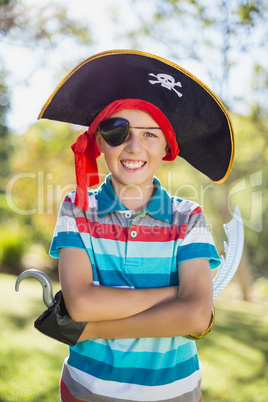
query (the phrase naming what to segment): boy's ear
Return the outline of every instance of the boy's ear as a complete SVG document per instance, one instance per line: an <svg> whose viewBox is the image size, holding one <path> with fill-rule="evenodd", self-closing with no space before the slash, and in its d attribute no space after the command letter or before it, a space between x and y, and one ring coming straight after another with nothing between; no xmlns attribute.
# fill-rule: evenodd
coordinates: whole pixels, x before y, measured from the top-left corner
<svg viewBox="0 0 268 402"><path fill-rule="evenodd" d="M98 131L96 131L95 136L96 142L101 153L102 152L103 154L103 145L104 141L101 135Z"/></svg>
<svg viewBox="0 0 268 402"><path fill-rule="evenodd" d="M162 157L164 158L168 152L170 148L169 143L168 145L168 141L167 144L163 152L163 156Z"/></svg>

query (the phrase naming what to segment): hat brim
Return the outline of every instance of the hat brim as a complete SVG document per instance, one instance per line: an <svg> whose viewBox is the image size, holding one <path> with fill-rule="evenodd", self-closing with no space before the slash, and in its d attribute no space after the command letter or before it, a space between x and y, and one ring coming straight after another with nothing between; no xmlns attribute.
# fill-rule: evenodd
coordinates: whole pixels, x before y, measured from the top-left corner
<svg viewBox="0 0 268 402"><path fill-rule="evenodd" d="M116 100L123 99L139 99L144 100L154 105L164 113L173 128L180 151L180 156L215 182L223 182L228 176L232 168L234 157L234 135L230 117L222 102L208 87L190 73L176 64L155 55L133 50L114 50L100 53L86 59L70 72L56 88L45 104L37 119L46 118L52 120L67 122L84 126L89 126L97 115L108 105Z"/></svg>

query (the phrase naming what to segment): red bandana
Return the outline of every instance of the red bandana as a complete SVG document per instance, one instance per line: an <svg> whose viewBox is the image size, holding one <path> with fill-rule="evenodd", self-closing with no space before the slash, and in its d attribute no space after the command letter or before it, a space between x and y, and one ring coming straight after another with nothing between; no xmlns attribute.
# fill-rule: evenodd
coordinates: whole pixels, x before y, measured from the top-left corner
<svg viewBox="0 0 268 402"><path fill-rule="evenodd" d="M72 146L75 158L75 166L77 186L76 191L75 205L84 210L88 210L89 204L87 188L97 185L99 181L98 169L96 160L101 154L95 140L95 133L100 122L117 112L123 109L139 109L149 113L162 130L169 144L170 150L163 159L164 160L173 161L180 151L177 143L175 133L167 117L155 106L149 102L137 99L121 99L113 102L100 112L90 125L87 131L80 135L77 140Z"/></svg>

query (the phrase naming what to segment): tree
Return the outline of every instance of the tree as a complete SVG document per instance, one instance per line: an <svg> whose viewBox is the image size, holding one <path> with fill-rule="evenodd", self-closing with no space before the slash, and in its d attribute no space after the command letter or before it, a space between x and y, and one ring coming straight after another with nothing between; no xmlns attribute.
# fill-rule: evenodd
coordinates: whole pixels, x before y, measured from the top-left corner
<svg viewBox="0 0 268 402"><path fill-rule="evenodd" d="M25 47L36 47L37 45L47 50L58 46L61 40L68 38L74 40L78 43L89 43L91 40L91 35L87 23L79 22L70 17L65 6L55 2L51 2L41 6L37 4L29 6L18 0L5 0L0 2L0 23L2 39L7 38L11 44L19 44Z"/></svg>
<svg viewBox="0 0 268 402"><path fill-rule="evenodd" d="M33 82L37 82L47 80L47 86L53 85L53 80L58 81L60 76L64 74L64 70L70 70L70 65L81 59L81 54L84 50L85 46L92 43L90 25L84 21L76 21L70 13L65 4L49 1L40 5L38 2L30 4L22 0L5 0L0 3L0 41L3 45L3 53L1 58L2 68L6 69L8 73L5 82L10 98L10 110L12 113L14 95L18 90L25 89L27 85L32 86ZM25 65L23 60L30 61Z"/></svg>
<svg viewBox="0 0 268 402"><path fill-rule="evenodd" d="M45 177L44 166L39 165L35 166L37 170L33 171L34 165L28 170L17 172L15 158L19 147L20 155L17 160L22 162L23 152L26 157L35 142L33 138L30 147L22 148L23 137L18 138L16 134L11 132L6 122L6 117L12 105L12 91L17 89L17 85L27 85L27 81L33 80L35 72L45 67L57 50L67 39L73 63L78 54L78 50L86 43L91 43L91 34L88 24L74 20L67 11L64 5L53 2L41 6L37 3L30 6L20 0L1 0L0 5L0 42L10 47L27 49L31 54L32 64L27 77L21 82L12 79L12 75L3 64L5 59L1 58L0 82L0 165L1 171L0 194L0 209L1 213L0 228L0 262L9 272L18 273L21 268L21 259L33 239L48 246L48 233L52 226L48 224L52 220L51 213L45 218L38 208L42 209L45 205L38 203L36 215L22 212L30 209L34 210L32 201L29 197L39 178ZM18 188L21 194L11 194L13 198L9 198L10 203L8 205L8 191L5 197L4 191L13 184L12 189ZM56 71L61 73L64 66L64 60ZM49 129L44 129L43 137L48 136ZM24 180L17 180L19 174L24 175ZM40 152L47 147L41 146L39 141ZM41 133L37 132L37 140ZM38 166L42 171L38 173ZM21 65L17 64L18 71ZM48 208L53 208L51 203ZM25 179L28 173L28 181ZM36 182L33 181L36 174Z"/></svg>
<svg viewBox="0 0 268 402"><path fill-rule="evenodd" d="M10 172L9 160L9 156L12 147L8 128L5 121L5 116L8 111L10 106L10 102L8 93L7 88L5 84L5 71L1 70L0 73L0 168L1 174L0 189L0 193L3 193L5 185L4 181Z"/></svg>
<svg viewBox="0 0 268 402"><path fill-rule="evenodd" d="M251 83L245 81L243 91L234 98L234 87L230 88L231 79L235 73L240 77L248 69L255 72L255 82L261 74L267 76L267 59L264 55L268 52L268 29L267 25L268 11L268 3L261 0L236 0L232 1L224 0L169 0L134 0L133 5L133 14L136 14L135 27L123 25L122 31L119 35L128 37L132 47L148 51L152 50L159 54L165 55L179 64L184 63L185 69L190 61L191 68L198 72L199 77L209 84L223 101L234 110L241 103L245 111L245 106L251 106L252 97L257 104L260 100L258 88L251 87L250 98L248 100L248 89ZM123 21L119 10L113 11L115 21ZM240 72L236 72L238 65Z"/></svg>

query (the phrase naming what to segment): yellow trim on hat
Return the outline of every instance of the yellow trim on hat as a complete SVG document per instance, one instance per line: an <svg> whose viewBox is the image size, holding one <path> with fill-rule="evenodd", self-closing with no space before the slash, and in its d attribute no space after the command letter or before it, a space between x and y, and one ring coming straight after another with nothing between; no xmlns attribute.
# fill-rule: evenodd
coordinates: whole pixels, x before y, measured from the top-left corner
<svg viewBox="0 0 268 402"><path fill-rule="evenodd" d="M78 70L83 66L90 61L98 58L115 54L133 54L155 59L176 69L186 75L197 83L207 92L211 95L218 104L224 113L228 122L229 127L230 131L231 143L231 153L230 162L228 168L224 177L218 181L213 181L216 183L221 183L225 181L229 175L231 171L234 162L235 150L235 144L233 128L231 120L229 115L225 107L216 94L212 91L201 81L196 77L186 70L175 63L161 57L145 52L133 50L117 49L98 53L86 59L76 66L58 85L48 99L42 108L38 116L38 121L42 118L45 111L48 106L58 91L71 76Z"/></svg>
<svg viewBox="0 0 268 402"><path fill-rule="evenodd" d="M227 119L230 131L231 145L232 149L231 150L231 155L229 165L224 177L218 181L212 181L215 183L220 184L224 182L228 177L232 169L234 163L235 153L235 143L234 132L232 122L228 114L225 114Z"/></svg>

